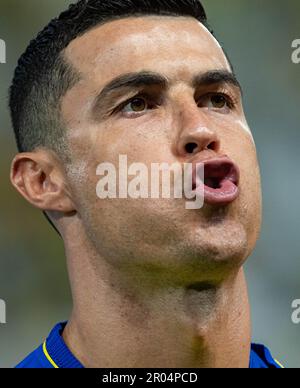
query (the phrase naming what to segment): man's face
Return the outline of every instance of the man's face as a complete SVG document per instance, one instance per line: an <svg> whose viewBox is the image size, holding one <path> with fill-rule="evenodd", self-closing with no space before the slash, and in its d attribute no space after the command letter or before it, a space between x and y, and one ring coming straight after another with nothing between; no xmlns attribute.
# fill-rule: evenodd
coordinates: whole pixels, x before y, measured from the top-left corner
<svg viewBox="0 0 300 388"><path fill-rule="evenodd" d="M230 82L195 82L205 73L218 71L231 73L231 69L220 46L205 27L192 18L160 17L153 16L119 20L97 27L71 43L65 53L66 57L81 74L81 81L67 93L62 102L62 114L68 128L68 139L73 161L67 174L76 209L87 235L103 258L116 268L132 271L139 269L148 269L156 273L164 269L180 282L203 280L223 275L227 269L239 268L254 247L260 229L261 205L260 178L255 146L243 112L240 89ZM129 163L143 163L150 168L151 163L186 163L211 159L227 155L240 169L239 197L228 204L213 205L207 202L201 210L186 210L184 199L99 199L96 194L96 188L99 178L96 173L99 163L112 163L118 169L120 155L127 155ZM141 72L154 73L167 81L119 87L97 97L113 79L126 75Z"/></svg>

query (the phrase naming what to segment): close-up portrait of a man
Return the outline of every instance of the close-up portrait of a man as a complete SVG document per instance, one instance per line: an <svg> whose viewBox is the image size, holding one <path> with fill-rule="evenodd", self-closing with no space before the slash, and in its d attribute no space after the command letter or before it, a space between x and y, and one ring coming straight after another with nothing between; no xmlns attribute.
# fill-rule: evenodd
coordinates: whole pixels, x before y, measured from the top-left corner
<svg viewBox="0 0 300 388"><path fill-rule="evenodd" d="M63 243L72 297L71 315L54 327L49 335L27 352L28 356L16 368L283 368L284 355L269 349L270 343L258 344L265 339L253 337L250 302L244 266L257 244L263 223L261 174L255 137L246 118L243 101L243 87L229 55L214 31L202 3L197 0L79 0L56 17L30 42L18 61L9 90L9 110L18 150L11 163L10 182L17 192L47 218L49 231L53 228ZM253 300L251 305L259 304L259 300Z"/></svg>

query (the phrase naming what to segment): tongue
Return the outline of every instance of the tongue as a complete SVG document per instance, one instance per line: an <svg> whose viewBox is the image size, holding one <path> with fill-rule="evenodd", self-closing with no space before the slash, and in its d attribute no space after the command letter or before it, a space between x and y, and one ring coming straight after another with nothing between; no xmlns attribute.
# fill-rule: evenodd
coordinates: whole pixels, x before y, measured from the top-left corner
<svg viewBox="0 0 300 388"><path fill-rule="evenodd" d="M208 186L209 185L205 184L204 189L205 200L207 203L214 204L226 204L234 201L237 197L239 193L239 190L237 186L229 179L225 179L220 182L216 188ZM209 182L204 182L207 183Z"/></svg>

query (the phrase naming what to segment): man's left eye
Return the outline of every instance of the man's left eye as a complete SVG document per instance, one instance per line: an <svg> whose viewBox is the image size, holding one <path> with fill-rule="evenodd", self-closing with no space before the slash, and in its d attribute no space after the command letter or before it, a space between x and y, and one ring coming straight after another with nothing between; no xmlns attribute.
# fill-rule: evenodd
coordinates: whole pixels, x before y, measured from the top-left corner
<svg viewBox="0 0 300 388"><path fill-rule="evenodd" d="M122 110L126 113L139 113L143 112L148 109L149 109L149 105L145 99L143 98L135 98L125 105Z"/></svg>
<svg viewBox="0 0 300 388"><path fill-rule="evenodd" d="M207 95L200 100L198 104L199 107L204 107L212 109L219 109L217 110L224 109L231 109L233 104L232 103L230 97L227 96L223 94L217 93L213 94L211 94Z"/></svg>
<svg viewBox="0 0 300 388"><path fill-rule="evenodd" d="M225 97L226 96L220 95L213 95L210 100L211 100L211 105L215 108L221 109L225 107L227 105L227 101Z"/></svg>

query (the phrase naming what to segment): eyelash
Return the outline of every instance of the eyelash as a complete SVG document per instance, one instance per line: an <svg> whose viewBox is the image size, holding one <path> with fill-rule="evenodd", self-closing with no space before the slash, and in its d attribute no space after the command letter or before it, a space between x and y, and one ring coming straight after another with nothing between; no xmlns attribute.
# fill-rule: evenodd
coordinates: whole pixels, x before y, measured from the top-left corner
<svg viewBox="0 0 300 388"><path fill-rule="evenodd" d="M215 96L220 96L224 97L228 106L228 109L232 111L236 107L238 103L238 99L230 94L229 94L227 90L223 90L225 91L215 92L210 92L203 95L198 100L197 105L199 105L200 101ZM153 96L152 99L149 95L145 94L140 94L140 93L120 104L118 107L113 110L112 114L116 114L122 112L123 109L132 102L137 99L143 99L145 100L147 104L151 105L156 106L156 107L160 105L159 103L153 101ZM135 117L140 116L144 114L143 112L137 113L132 112L130 115ZM217 110L221 110L223 108L217 109L219 108L214 108Z"/></svg>
<svg viewBox="0 0 300 388"><path fill-rule="evenodd" d="M153 98L146 94L142 94L140 93L122 103L117 107L113 110L112 114L115 114L120 112L128 105L132 102L137 99L143 99L150 105L159 105L158 103L153 101ZM141 113L138 114L141 115Z"/></svg>
<svg viewBox="0 0 300 388"><path fill-rule="evenodd" d="M199 101L204 99L216 96L220 96L225 98L223 99L225 99L229 109L232 110L236 107L238 103L238 99L232 95L226 90L222 90L224 91L216 92L211 92L204 95L199 99ZM216 109L218 109L217 107ZM199 105L199 102L198 103Z"/></svg>

